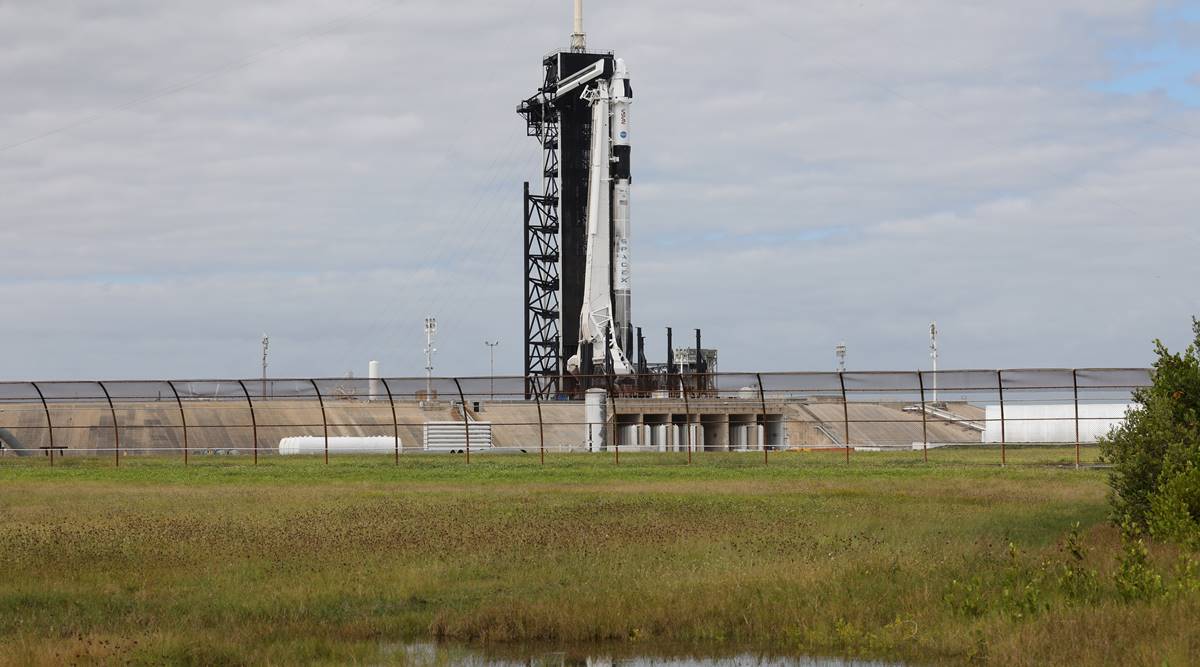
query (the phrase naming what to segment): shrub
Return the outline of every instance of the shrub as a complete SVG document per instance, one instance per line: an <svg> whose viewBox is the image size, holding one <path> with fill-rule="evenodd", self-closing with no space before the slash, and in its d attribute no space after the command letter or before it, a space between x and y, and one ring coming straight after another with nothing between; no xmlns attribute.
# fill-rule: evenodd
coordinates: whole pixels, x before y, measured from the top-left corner
<svg viewBox="0 0 1200 667"><path fill-rule="evenodd" d="M1200 526L1200 430L1200 321L1193 320L1194 341L1183 354L1172 353L1158 340L1151 386L1134 391L1136 408L1129 411L1126 422L1100 441L1103 460L1113 465L1109 480L1114 518L1118 524L1127 524L1139 532L1154 530L1157 536L1187 542L1193 539Z"/></svg>

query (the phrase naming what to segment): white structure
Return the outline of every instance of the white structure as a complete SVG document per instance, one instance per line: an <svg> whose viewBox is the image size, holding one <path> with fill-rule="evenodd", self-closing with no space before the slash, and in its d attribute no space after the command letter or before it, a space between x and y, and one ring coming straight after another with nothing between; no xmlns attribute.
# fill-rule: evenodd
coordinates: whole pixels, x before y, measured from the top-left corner
<svg viewBox="0 0 1200 667"><path fill-rule="evenodd" d="M1075 407L1073 403L1062 404L1016 405L1006 403L1004 407L1003 441L1007 443L1074 443L1076 439ZM1107 435L1113 428L1124 424L1126 412L1134 406L1127 404L1079 404L1079 437L1081 443L1096 443L1099 437ZM984 443L998 443L1002 441L1000 405L987 405L985 415Z"/></svg>
<svg viewBox="0 0 1200 667"><path fill-rule="evenodd" d="M432 400L434 397L432 387L432 378L434 369L433 358L437 350L434 346L434 339L437 332L437 321L435 317L430 316L425 318L425 322L424 326L426 339L426 345L424 351L426 358L426 400Z"/></svg>
<svg viewBox="0 0 1200 667"><path fill-rule="evenodd" d="M467 436L469 433L469 446L472 451L489 449L493 448L492 423L471 421L468 432L462 421L450 421L448 422L427 422L424 426L424 447L425 451L444 452L466 450L468 446Z"/></svg>
<svg viewBox="0 0 1200 667"><path fill-rule="evenodd" d="M329 437L328 442L328 449L329 453L352 454L372 454L393 453L399 445L397 438L390 436L379 436L377 437ZM300 436L282 438L278 446L279 455L320 455L326 451L326 439L321 436Z"/></svg>
<svg viewBox="0 0 1200 667"><path fill-rule="evenodd" d="M381 380L380 365L378 361L370 361L368 368L368 401L375 401L387 399L387 393Z"/></svg>
<svg viewBox="0 0 1200 667"><path fill-rule="evenodd" d="M587 391L585 397L585 417L586 427L584 444L588 451L597 452L606 449L607 418L607 393L604 389L594 388Z"/></svg>
<svg viewBox="0 0 1200 667"><path fill-rule="evenodd" d="M574 31L571 37L570 49L574 52L581 53L586 51L586 36L584 32L583 17L583 0L574 0Z"/></svg>

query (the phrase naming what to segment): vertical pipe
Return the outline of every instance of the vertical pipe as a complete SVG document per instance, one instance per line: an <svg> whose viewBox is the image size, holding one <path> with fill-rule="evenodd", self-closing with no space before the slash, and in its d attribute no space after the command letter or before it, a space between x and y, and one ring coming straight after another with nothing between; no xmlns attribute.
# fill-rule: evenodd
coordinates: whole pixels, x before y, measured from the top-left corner
<svg viewBox="0 0 1200 667"><path fill-rule="evenodd" d="M463 416L466 451L466 463L470 465L470 439L469 428L470 424L467 406L460 382L456 377L454 381L460 396L462 414Z"/></svg>
<svg viewBox="0 0 1200 667"><path fill-rule="evenodd" d="M327 417L322 395L317 384L314 379L309 379L310 382L314 389L318 398L322 416L324 435L324 462L327 466L329 462L329 430Z"/></svg>
<svg viewBox="0 0 1200 667"><path fill-rule="evenodd" d="M186 414L179 394L173 382L167 381L168 386L171 388L177 403L180 412L182 428L182 440L185 466L188 465L189 458L188 432L187 427Z"/></svg>
<svg viewBox="0 0 1200 667"><path fill-rule="evenodd" d="M545 450L544 425L541 402L540 401L540 392L534 392L534 397L537 409L539 434L539 446L540 462L544 467L545 459Z"/></svg>
<svg viewBox="0 0 1200 667"><path fill-rule="evenodd" d="M48 408L48 404L41 389L35 381L31 383L39 397L44 409L49 437L51 457L51 464L53 467L53 455L55 446L53 426L50 412Z"/></svg>
<svg viewBox="0 0 1200 667"><path fill-rule="evenodd" d="M1081 465L1081 458L1080 454L1081 444L1080 425L1079 402L1078 371L1073 369L1072 372L1073 383L1075 434L1075 467L1078 469Z"/></svg>
<svg viewBox="0 0 1200 667"><path fill-rule="evenodd" d="M843 402L844 429L845 439L845 454L846 462L850 463L850 423L848 411L848 405L847 394L845 384L845 372L838 372Z"/></svg>
<svg viewBox="0 0 1200 667"><path fill-rule="evenodd" d="M248 405L252 422L253 454L253 460L255 467L258 462L258 442L257 421L254 406L244 381L239 380L238 383L242 389Z"/></svg>
<svg viewBox="0 0 1200 667"><path fill-rule="evenodd" d="M769 463L768 444L768 434L769 424L765 399L765 394L761 374L756 374L758 385L763 422L762 440L761 445L763 449L765 465Z"/></svg>
<svg viewBox="0 0 1200 667"><path fill-rule="evenodd" d="M681 376L679 380L685 411L685 436L688 454L688 464L692 465L692 457L693 445L691 433L691 425L690 406L688 400L686 387Z"/></svg>
<svg viewBox="0 0 1200 667"><path fill-rule="evenodd" d="M104 393L109 406L113 422L114 440L115 446L114 451L116 467L119 467L120 459L119 460L120 448L119 429L114 405L111 396L103 382L97 382Z"/></svg>
<svg viewBox="0 0 1200 667"><path fill-rule="evenodd" d="M1004 391L1002 376L1002 371L998 370L997 375L999 398L1001 436L1001 444L1002 466L1006 466L1006 425L1005 414Z"/></svg>
<svg viewBox="0 0 1200 667"><path fill-rule="evenodd" d="M918 370L917 374L919 386L922 422L923 442L923 452L924 462L928 464L928 444L927 415L925 389L922 371Z"/></svg>
<svg viewBox="0 0 1200 667"><path fill-rule="evenodd" d="M388 397L393 419L395 458L395 464L399 466L400 448L400 443L397 418L393 395L386 378L380 378Z"/></svg>

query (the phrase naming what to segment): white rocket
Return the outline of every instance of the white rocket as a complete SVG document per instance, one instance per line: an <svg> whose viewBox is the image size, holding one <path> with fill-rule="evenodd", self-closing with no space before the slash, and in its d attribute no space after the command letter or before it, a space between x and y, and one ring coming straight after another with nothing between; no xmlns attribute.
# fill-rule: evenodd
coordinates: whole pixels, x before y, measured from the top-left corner
<svg viewBox="0 0 1200 667"><path fill-rule="evenodd" d="M592 121L588 192L586 264L579 336L579 353L568 361L568 369L573 372L579 369L585 344L590 344L595 367L602 367L610 354L617 375L631 374L633 369L628 356L634 340L631 321L630 196L630 131L629 114L633 96L625 61L616 58L612 73L607 72L607 61L602 59L558 82L556 95L561 97L578 88L585 87L580 97L592 105ZM586 44L582 23L582 0L575 0L575 31L572 37L572 50L582 52Z"/></svg>
<svg viewBox="0 0 1200 667"><path fill-rule="evenodd" d="M599 79L581 95L592 105L592 142L590 154L587 226L587 253L583 301L580 324L580 354L584 344L591 344L594 365L602 367L606 359L606 341L616 375L627 375L633 372L628 353L632 344L630 230L630 155L629 108L632 101L632 91L624 61L617 58L613 75L607 80Z"/></svg>

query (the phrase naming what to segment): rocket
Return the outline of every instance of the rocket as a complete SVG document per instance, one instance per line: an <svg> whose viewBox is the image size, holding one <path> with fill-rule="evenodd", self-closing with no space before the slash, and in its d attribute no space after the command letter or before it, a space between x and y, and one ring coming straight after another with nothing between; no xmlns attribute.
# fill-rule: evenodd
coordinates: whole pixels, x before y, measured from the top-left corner
<svg viewBox="0 0 1200 667"><path fill-rule="evenodd" d="M625 62L617 58L612 76L608 79L598 78L581 96L592 105L592 141L590 155L587 224L587 258L580 324L580 355L586 343L591 345L594 365L602 367L610 354L615 374L627 375L633 372L628 353L633 347L633 328L631 320L630 193L631 174L629 109L632 102L632 91ZM579 355L568 365L579 368Z"/></svg>
<svg viewBox="0 0 1200 667"><path fill-rule="evenodd" d="M633 350L633 331L631 305L630 213L631 154L629 114L633 96L626 65L623 59L617 59L610 87L611 126L612 228L613 267L614 335L627 355Z"/></svg>

